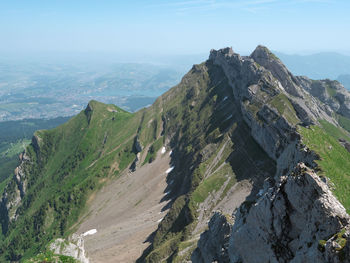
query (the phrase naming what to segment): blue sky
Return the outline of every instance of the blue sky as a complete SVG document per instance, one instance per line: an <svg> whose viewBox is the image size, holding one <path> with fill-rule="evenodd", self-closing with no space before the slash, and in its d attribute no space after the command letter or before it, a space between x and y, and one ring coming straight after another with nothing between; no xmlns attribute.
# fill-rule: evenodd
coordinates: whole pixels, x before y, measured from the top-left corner
<svg viewBox="0 0 350 263"><path fill-rule="evenodd" d="M158 54L185 54L208 53L210 49L231 46L238 52L249 53L260 43L273 50L290 53L301 53L327 51L350 52L350 0L344 0L213 0L187 0L171 1L149 0L140 1L98 0L0 0L0 52L88 52Z"/></svg>

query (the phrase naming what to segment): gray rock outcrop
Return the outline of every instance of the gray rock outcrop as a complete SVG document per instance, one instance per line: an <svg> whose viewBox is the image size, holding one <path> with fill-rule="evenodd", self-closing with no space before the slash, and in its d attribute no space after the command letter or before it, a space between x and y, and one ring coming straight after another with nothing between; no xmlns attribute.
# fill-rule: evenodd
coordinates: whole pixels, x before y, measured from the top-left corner
<svg viewBox="0 0 350 263"><path fill-rule="evenodd" d="M342 85L337 81L333 81L328 79L322 80L312 80L306 77L302 76L303 77L297 77L300 82L301 86L313 96L318 99L331 109L332 111L340 114L350 119L350 95L349 91L345 89L343 85Z"/></svg>
<svg viewBox="0 0 350 263"><path fill-rule="evenodd" d="M309 154L302 146L300 142L300 136L296 130L296 124L306 122L309 124L315 122L319 119L332 119L322 108L318 107L317 101L311 99L307 106L305 100L292 95L287 90L278 79L289 76L288 85L298 92L299 96L308 97L313 98L300 88L296 88L298 82L278 59L273 57L267 48L259 46L250 57L242 57L238 54L236 54L229 48L223 49L218 51L212 50L210 56L211 61L222 68L231 85L236 104L241 105L241 110L243 118L250 128L252 136L264 150L277 164L277 175L286 174L292 170L298 162L304 162L313 167L313 162L317 157ZM272 68L272 73L264 67L254 61L254 57L268 68ZM282 109L289 109L280 113L277 104L283 102ZM276 96L279 96L281 102L275 103Z"/></svg>
<svg viewBox="0 0 350 263"><path fill-rule="evenodd" d="M332 243L332 237L350 225L350 218L343 207L333 195L326 184L310 169L303 164L299 164L292 175L281 177L279 182L267 192L254 204L247 210L239 209L236 214L236 220L232 232L229 247L230 262L260 262L338 262L345 255L349 254L348 246ZM347 244L349 240L348 235L343 240ZM323 239L325 241L324 248L320 248Z"/></svg>
<svg viewBox="0 0 350 263"><path fill-rule="evenodd" d="M266 47L259 46L249 57L242 57L229 48L211 51L210 60L223 69L233 92L235 103L240 106L243 118L250 128L252 136L262 148L276 163L276 174L272 176L275 183L262 189L261 196L254 202L245 202L234 213L234 222L228 246L215 229L216 216L209 222L209 228L200 238L197 249L192 255L192 262L227 262L219 259L215 252L218 247L222 247L221 255L229 255L231 263L252 262L349 262L349 239L350 219L344 208L332 193L325 182L312 170L317 167L316 161L319 157L302 144L301 137L296 128L297 124L306 126L317 123L321 118L338 126L337 120L333 118L336 113L349 117L350 94L339 83L326 80L314 81L304 77L294 77L277 57L275 57Z"/></svg>
<svg viewBox="0 0 350 263"><path fill-rule="evenodd" d="M89 260L86 255L84 247L84 241L82 235L78 235L74 234L67 240L60 238L59 238L55 240L49 245L49 249L55 254L68 256L72 257L78 261L78 262L85 263L89 263Z"/></svg>
<svg viewBox="0 0 350 263"><path fill-rule="evenodd" d="M143 148L138 137L139 136L135 136L133 145L133 149L132 149L135 154L136 154L142 151L143 149Z"/></svg>
<svg viewBox="0 0 350 263"><path fill-rule="evenodd" d="M232 225L233 222L231 216L222 214L217 211L212 217L209 223L209 229L201 234L197 249L193 252L192 257L192 261L195 262L209 263L214 262L229 262L228 248Z"/></svg>
<svg viewBox="0 0 350 263"><path fill-rule="evenodd" d="M30 163L30 160L26 152L22 152L19 157L20 161L20 165L14 170L13 180L7 185L4 191L0 202L2 222L2 231L6 232L9 222L13 221L17 219L17 210L21 203L22 199L26 192L27 184L27 179L25 169L26 165Z"/></svg>
<svg viewBox="0 0 350 263"><path fill-rule="evenodd" d="M259 45L250 56L255 62L262 66L266 69L270 71L274 77L278 80L286 91L290 94L297 97L304 97L302 89L299 86L298 79L293 76L282 62L271 52L267 48L263 46Z"/></svg>

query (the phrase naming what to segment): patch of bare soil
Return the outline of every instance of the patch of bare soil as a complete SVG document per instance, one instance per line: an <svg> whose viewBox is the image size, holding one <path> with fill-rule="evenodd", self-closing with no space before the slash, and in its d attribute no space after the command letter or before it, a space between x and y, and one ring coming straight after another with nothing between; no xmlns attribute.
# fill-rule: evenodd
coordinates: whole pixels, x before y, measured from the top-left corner
<svg viewBox="0 0 350 263"><path fill-rule="evenodd" d="M97 233L93 235L89 235L84 237L86 251L91 263L128 262L134 262L148 245L147 239L153 231L155 231L160 221L165 215L167 211L161 211L167 202L160 202L165 195L164 191L166 187L166 171L169 167L170 158L168 153L163 154L159 153L157 159L152 163L139 168L133 173L127 172L119 178L103 187L90 202L90 206L87 214L90 214L79 227L77 234L81 234L92 229L96 229Z"/></svg>

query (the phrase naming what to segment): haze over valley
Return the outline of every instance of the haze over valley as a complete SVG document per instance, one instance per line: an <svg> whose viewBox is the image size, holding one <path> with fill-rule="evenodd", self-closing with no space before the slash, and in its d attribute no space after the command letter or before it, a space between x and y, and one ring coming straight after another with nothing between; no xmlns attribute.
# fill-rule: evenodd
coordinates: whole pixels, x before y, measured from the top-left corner
<svg viewBox="0 0 350 263"><path fill-rule="evenodd" d="M158 65L135 63L117 63L113 64L107 63L94 65L94 61L90 61L88 65L82 63L70 64L71 63L57 64L53 61L48 63L39 62L25 63L27 62L4 63L0 64L0 121L13 120L18 120L26 118L54 118L60 116L73 116L82 110L91 99L97 99L106 103L114 103L129 111L134 111L144 106L152 104L155 98L179 82L184 70L173 67Z"/></svg>
<svg viewBox="0 0 350 263"><path fill-rule="evenodd" d="M184 55L176 58L169 56L154 58L143 58L144 63L132 63L137 59L129 57L130 63L112 62L113 59L99 59L86 55L85 59L64 59L53 56L41 61L37 59L30 62L26 59L6 60L0 63L0 121L17 120L32 118L42 118L46 119L64 116L73 116L82 110L91 99L95 99L105 103L112 103L132 112L153 103L155 99L180 81L181 77L195 64L204 59L206 55ZM336 53L322 53L311 55L287 55L277 51L278 56L291 70L294 74L299 75L309 76L315 79L338 79L346 88L350 89L349 83L350 69L350 57ZM116 56L113 61L122 60Z"/></svg>

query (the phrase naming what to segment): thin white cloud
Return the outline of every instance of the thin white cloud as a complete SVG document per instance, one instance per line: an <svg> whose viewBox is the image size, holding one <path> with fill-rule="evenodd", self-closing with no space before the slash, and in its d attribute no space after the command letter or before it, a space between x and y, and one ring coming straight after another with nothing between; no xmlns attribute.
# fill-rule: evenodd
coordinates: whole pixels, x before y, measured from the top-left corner
<svg viewBox="0 0 350 263"><path fill-rule="evenodd" d="M259 12L267 10L269 8L262 6L258 7L251 7L241 8L244 10L251 13L255 14Z"/></svg>
<svg viewBox="0 0 350 263"><path fill-rule="evenodd" d="M179 1L164 3L160 5L169 6L181 6L198 5L203 5L209 4L215 2L215 0L191 0L187 1Z"/></svg>
<svg viewBox="0 0 350 263"><path fill-rule="evenodd" d="M175 11L182 14L187 12L200 11L212 10L217 9L224 9L231 8L229 9L238 8L243 9L249 11L257 10L261 9L261 6L278 2L278 0L249 0L251 1L243 0L230 1L226 0L190 0L188 1L180 1L163 4L161 5L164 6L171 7L175 9Z"/></svg>
<svg viewBox="0 0 350 263"><path fill-rule="evenodd" d="M335 3L335 1L333 0L295 0L292 2L299 3Z"/></svg>
<svg viewBox="0 0 350 263"><path fill-rule="evenodd" d="M173 7L175 12L179 14L184 14L192 12L205 11L219 9L237 9L244 10L248 12L257 13L257 12L266 10L272 7L277 4L292 4L315 3L334 3L334 0L237 0L233 1L223 0L193 0L185 1L176 1L168 3L161 4L161 6Z"/></svg>

